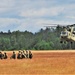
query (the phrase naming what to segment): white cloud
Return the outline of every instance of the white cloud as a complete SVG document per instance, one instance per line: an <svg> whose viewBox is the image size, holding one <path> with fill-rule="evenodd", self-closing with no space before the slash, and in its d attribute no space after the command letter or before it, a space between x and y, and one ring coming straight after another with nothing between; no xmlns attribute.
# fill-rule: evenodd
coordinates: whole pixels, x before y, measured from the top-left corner
<svg viewBox="0 0 75 75"><path fill-rule="evenodd" d="M71 15L75 15L75 4L68 4L61 6L64 7L64 11L62 13L67 16Z"/></svg>
<svg viewBox="0 0 75 75"><path fill-rule="evenodd" d="M10 29L14 30L15 29L14 26L15 24L16 26L17 27L20 23L21 22L17 19L4 18L0 18L0 31L5 31L5 32ZM13 27L14 29L10 28Z"/></svg>
<svg viewBox="0 0 75 75"><path fill-rule="evenodd" d="M75 16L75 3L70 4L69 2L68 4L68 0L66 1L60 2L63 0L59 1L61 0L0 0L0 30L5 28L6 29L8 27L12 29L13 30L19 30L23 31L28 30L33 32L37 31L41 28L43 28L44 24L43 26L44 22L46 24L55 24L53 23L60 24L73 24L75 21L74 22ZM12 28L11 28L12 26L15 25L17 26Z"/></svg>
<svg viewBox="0 0 75 75"><path fill-rule="evenodd" d="M67 18L65 19L69 19L72 20L70 21L75 20L75 14L69 15L69 14L65 16Z"/></svg>
<svg viewBox="0 0 75 75"><path fill-rule="evenodd" d="M15 0L0 0L0 13L4 13L11 10L14 6L15 4Z"/></svg>
<svg viewBox="0 0 75 75"><path fill-rule="evenodd" d="M23 31L27 30L32 32L36 32L40 30L42 27L43 29L45 25L46 26L48 24L56 24L65 25L66 23L66 25L70 24L74 24L72 22L64 21L58 21L52 20L40 19L23 19L22 21L21 19L20 25L14 30L19 30Z"/></svg>
<svg viewBox="0 0 75 75"><path fill-rule="evenodd" d="M31 18L25 19L20 19L22 20L18 19L13 19L15 18L11 19L9 18L3 19L5 18L0 18L0 31L3 29L7 28L5 27L10 27L3 31L6 31L10 29L12 25L13 26L15 23L16 27L15 28L13 27L14 28L10 31L12 31L16 30L14 31L18 30L23 31L27 30L32 32L36 32L40 30L41 28L45 28L43 27L47 25L44 24L74 24L72 22L64 21L57 21L53 20L39 19L29 19Z"/></svg>
<svg viewBox="0 0 75 75"><path fill-rule="evenodd" d="M49 8L45 8L35 9L26 10L22 11L21 12L20 16L27 17L36 17L49 16L56 16L61 13L64 9L63 7L53 7Z"/></svg>
<svg viewBox="0 0 75 75"><path fill-rule="evenodd" d="M14 0L0 0L0 7L4 8L8 7L12 7L14 3Z"/></svg>

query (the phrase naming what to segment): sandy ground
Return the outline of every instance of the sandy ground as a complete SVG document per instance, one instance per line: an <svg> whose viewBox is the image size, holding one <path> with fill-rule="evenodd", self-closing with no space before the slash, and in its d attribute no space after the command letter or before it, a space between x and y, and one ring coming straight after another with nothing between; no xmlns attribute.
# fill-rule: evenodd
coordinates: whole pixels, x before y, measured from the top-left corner
<svg viewBox="0 0 75 75"><path fill-rule="evenodd" d="M11 54L12 56L12 51L7 51L8 57L8 59L4 60L5 59L1 60L0 61L0 75L14 75L12 74L17 75L75 75L75 50L51 50L45 51L47 50L41 51L43 50L35 51L36 50L32 51L33 57L32 59L23 59L19 60L17 59L13 60L15 59L10 59ZM16 50L16 54L18 53Z"/></svg>

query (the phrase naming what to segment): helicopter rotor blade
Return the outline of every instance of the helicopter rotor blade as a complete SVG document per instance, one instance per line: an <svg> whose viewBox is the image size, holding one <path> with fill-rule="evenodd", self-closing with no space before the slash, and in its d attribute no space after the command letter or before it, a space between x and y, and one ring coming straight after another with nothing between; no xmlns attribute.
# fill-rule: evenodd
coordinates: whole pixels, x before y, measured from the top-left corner
<svg viewBox="0 0 75 75"><path fill-rule="evenodd" d="M43 25L49 25L47 26L43 26L46 27L56 27L58 26L63 27L67 27L65 28L70 27L71 27L75 26L75 24L70 24L72 25L66 24L48 24L44 23Z"/></svg>

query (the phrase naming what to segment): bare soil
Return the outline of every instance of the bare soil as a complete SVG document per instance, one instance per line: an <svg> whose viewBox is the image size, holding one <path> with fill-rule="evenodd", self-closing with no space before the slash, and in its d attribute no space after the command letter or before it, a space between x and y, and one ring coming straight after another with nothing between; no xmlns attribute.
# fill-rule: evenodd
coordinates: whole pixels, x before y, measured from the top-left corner
<svg viewBox="0 0 75 75"><path fill-rule="evenodd" d="M15 59L10 59L11 54L12 56L12 51L7 51L8 57L9 58L5 60L5 59L0 60L0 75L11 75L15 74L13 75L19 75L17 74L22 75L73 75L71 74L75 75L75 50L64 50L66 51L62 50L63 51L59 50L55 50L51 51L51 50L48 51L44 50L46 51L42 51L38 50L40 51L32 51L33 57L32 59L22 59L18 60L20 59L17 59L13 60ZM16 53L17 55L17 50Z"/></svg>

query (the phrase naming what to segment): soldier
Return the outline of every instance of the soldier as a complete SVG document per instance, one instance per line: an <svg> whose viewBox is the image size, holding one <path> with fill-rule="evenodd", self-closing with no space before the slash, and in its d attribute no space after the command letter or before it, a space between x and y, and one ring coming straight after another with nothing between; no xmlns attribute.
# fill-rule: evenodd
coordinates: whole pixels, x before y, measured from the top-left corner
<svg viewBox="0 0 75 75"><path fill-rule="evenodd" d="M24 53L24 49L22 53L22 58L25 58L26 56L25 51Z"/></svg>
<svg viewBox="0 0 75 75"><path fill-rule="evenodd" d="M22 51L21 54L21 59L25 58L24 57Z"/></svg>
<svg viewBox="0 0 75 75"><path fill-rule="evenodd" d="M1 51L0 52L0 59L2 59L3 55Z"/></svg>
<svg viewBox="0 0 75 75"><path fill-rule="evenodd" d="M21 52L20 50L17 56L17 59L21 59Z"/></svg>
<svg viewBox="0 0 75 75"><path fill-rule="evenodd" d="M12 59L16 59L16 55L14 51L13 52L13 53L11 57L9 58Z"/></svg>
<svg viewBox="0 0 75 75"><path fill-rule="evenodd" d="M33 56L30 50L29 52L29 57L31 60Z"/></svg>
<svg viewBox="0 0 75 75"><path fill-rule="evenodd" d="M28 50L26 50L26 58L30 57L28 55Z"/></svg>
<svg viewBox="0 0 75 75"><path fill-rule="evenodd" d="M5 59L9 58L8 57L5 51L3 57Z"/></svg>

